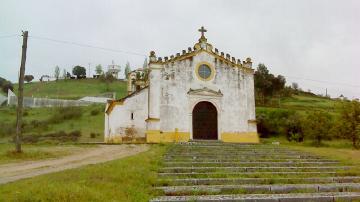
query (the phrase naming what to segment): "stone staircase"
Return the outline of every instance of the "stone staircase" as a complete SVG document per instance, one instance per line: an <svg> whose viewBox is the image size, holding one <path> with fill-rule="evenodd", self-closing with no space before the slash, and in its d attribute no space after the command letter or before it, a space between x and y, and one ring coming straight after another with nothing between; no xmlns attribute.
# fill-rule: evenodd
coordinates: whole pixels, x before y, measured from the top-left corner
<svg viewBox="0 0 360 202"><path fill-rule="evenodd" d="M234 144L215 141L197 141L173 145L164 156L163 166L160 170L156 188L161 196L151 200L152 202L175 201L267 201L273 202L294 201L360 201L360 173L352 166L344 165L338 161L286 148L278 145L244 144Z"/></svg>

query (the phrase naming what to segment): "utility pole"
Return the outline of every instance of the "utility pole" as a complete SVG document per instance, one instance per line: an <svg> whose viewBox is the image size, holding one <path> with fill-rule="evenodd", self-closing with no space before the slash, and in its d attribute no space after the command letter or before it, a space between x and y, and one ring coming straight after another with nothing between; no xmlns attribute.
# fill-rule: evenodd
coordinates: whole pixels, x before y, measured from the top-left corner
<svg viewBox="0 0 360 202"><path fill-rule="evenodd" d="M21 147L22 127L23 105L23 91L24 79L25 69L26 57L27 45L28 35L28 31L24 31L22 37L23 35L22 55L21 60L20 73L19 77L18 96L17 112L16 129L16 134L15 141L16 151L17 153L21 153L22 151Z"/></svg>

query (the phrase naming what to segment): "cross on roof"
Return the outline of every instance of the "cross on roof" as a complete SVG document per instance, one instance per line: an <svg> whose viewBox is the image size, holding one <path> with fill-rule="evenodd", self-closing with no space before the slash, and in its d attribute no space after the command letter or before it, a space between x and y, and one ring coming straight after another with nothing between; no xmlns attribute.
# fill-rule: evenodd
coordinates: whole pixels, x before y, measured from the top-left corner
<svg viewBox="0 0 360 202"><path fill-rule="evenodd" d="M200 32L201 32L201 36L204 37L204 33L208 31L202 26L201 29L197 30Z"/></svg>

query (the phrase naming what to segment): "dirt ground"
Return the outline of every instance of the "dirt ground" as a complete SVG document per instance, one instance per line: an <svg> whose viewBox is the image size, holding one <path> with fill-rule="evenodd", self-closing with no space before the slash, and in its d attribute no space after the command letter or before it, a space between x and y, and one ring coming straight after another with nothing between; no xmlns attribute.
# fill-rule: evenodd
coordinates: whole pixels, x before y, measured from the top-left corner
<svg viewBox="0 0 360 202"><path fill-rule="evenodd" d="M90 148L78 153L56 159L47 160L31 161L24 162L20 163L13 163L0 165L0 184L4 184L10 182L49 173L61 171L66 169L70 169L75 168L86 165L100 163L129 156L148 150L150 146L144 145L99 145L98 147Z"/></svg>

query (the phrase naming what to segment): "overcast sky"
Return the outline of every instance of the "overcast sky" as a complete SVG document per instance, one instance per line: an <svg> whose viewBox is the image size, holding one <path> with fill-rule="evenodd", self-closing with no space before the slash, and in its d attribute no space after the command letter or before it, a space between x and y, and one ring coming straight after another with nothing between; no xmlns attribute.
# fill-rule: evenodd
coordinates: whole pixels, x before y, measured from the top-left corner
<svg viewBox="0 0 360 202"><path fill-rule="evenodd" d="M0 0L0 76L16 82L21 56L21 37L2 37L16 34L20 35L22 30L29 30L28 54L26 66L26 74L33 74L37 81L42 74L53 75L55 65L70 71L74 65L90 66L93 72L95 65L100 64L105 68L113 60L123 68L128 60L133 69L141 67L146 57L152 49L161 57L171 55L193 46L201 35L197 30L203 25L208 31L205 35L213 46L226 53L243 60L247 57L252 57L255 68L258 63L264 63L272 73L284 75L289 83L297 82L302 89L324 94L326 87L333 98L343 94L349 98L360 97L360 1L328 0L282 0L245 1L235 0L198 1L194 0L184 1L131 0L127 1L113 0L94 1L86 0L61 0L55 1L41 0ZM137 55L78 46L30 37L43 37L139 54Z"/></svg>

